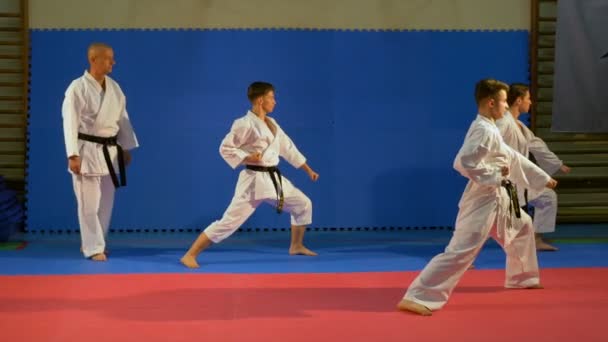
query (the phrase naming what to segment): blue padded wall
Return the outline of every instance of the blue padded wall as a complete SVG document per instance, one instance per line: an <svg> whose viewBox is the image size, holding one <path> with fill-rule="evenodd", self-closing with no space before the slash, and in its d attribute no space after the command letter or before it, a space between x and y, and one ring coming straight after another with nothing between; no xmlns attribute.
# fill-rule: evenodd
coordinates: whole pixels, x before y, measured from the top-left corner
<svg viewBox="0 0 608 342"><path fill-rule="evenodd" d="M453 226L458 202L466 181L452 169L452 161L476 112L472 89L479 78L494 77L511 83L528 81L528 31L412 31L256 30L130 30L40 31L32 31L30 139L28 182L28 230L77 229L76 207L64 149L60 106L66 86L86 70L86 46L96 40L113 45L117 62L112 75L127 94L127 107L141 144L128 171L128 187L117 192L112 228L202 228L222 214L233 194L238 174L219 157L218 146L234 119L244 115L249 106L246 96L247 84L258 79L275 83L278 103L274 115L321 177L317 183L310 182L303 171L295 170L285 161L280 164L285 174L312 199L314 208L313 227ZM288 215L277 215L270 206L261 206L244 227L289 227Z"/></svg>

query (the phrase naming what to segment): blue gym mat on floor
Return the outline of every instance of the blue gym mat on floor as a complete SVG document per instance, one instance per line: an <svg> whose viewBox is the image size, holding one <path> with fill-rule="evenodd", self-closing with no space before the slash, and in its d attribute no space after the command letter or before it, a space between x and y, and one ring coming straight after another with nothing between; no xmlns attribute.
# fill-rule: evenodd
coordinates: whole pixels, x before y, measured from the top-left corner
<svg viewBox="0 0 608 342"><path fill-rule="evenodd" d="M211 273L303 273L393 271L418 271L435 255L444 249L452 233L450 230L379 230L375 231L308 231L305 240L307 246L319 253L319 257L291 256L287 254L290 236L288 231L266 232L238 232L223 242L212 246L199 256L200 270L186 270L178 261L196 237L198 233L111 233L108 240L109 262L94 262L84 259L79 251L80 239L79 234L25 234L21 238L28 241L27 247L21 250L0 251L0 274L5 275L162 273L196 272ZM539 265L544 268L585 267L608 267L608 245L605 238L608 233L608 227L596 226L571 226L558 229L556 234L551 235L560 249L558 252L539 252ZM505 258L502 249L490 239L475 262L476 269L504 269ZM576 242L575 237L588 237L588 241L584 243Z"/></svg>

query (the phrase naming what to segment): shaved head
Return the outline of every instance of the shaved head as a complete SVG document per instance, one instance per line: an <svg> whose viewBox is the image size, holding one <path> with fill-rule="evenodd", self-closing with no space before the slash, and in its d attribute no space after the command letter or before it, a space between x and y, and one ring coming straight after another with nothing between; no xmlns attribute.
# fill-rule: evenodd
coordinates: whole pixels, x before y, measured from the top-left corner
<svg viewBox="0 0 608 342"><path fill-rule="evenodd" d="M90 66L90 73L95 77L100 79L106 75L112 72L112 68L115 63L114 57L114 53L113 49L110 45L103 43L96 42L89 45L87 53Z"/></svg>
<svg viewBox="0 0 608 342"><path fill-rule="evenodd" d="M109 44L102 43L96 42L98 43L93 43L89 45L88 50L88 56L89 60L92 58L97 57L100 53L105 51L106 50L112 50L112 48Z"/></svg>

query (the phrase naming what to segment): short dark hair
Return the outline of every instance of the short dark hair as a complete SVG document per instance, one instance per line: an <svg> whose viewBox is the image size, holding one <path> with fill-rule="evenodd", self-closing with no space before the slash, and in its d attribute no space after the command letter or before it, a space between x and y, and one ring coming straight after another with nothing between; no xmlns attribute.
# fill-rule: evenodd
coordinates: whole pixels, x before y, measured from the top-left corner
<svg viewBox="0 0 608 342"><path fill-rule="evenodd" d="M484 79L476 83L475 89L475 99L478 106L481 102L481 101L487 98L491 98L495 97L502 90L509 92L509 87L506 83L493 79Z"/></svg>
<svg viewBox="0 0 608 342"><path fill-rule="evenodd" d="M529 87L525 84L519 83L514 83L509 86L508 96L507 97L507 102L509 106L513 105L518 98L525 96L528 91L529 91Z"/></svg>
<svg viewBox="0 0 608 342"><path fill-rule="evenodd" d="M273 85L269 83L265 82L253 82L248 88L247 93L248 98L252 102L256 99L267 94L268 93L275 90Z"/></svg>

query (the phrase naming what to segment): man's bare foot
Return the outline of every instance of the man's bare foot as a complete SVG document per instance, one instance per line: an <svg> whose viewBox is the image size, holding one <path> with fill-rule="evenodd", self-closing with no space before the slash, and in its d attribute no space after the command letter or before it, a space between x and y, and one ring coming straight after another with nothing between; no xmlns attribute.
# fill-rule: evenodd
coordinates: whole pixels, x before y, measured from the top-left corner
<svg viewBox="0 0 608 342"><path fill-rule="evenodd" d="M91 260L96 261L107 261L107 256L103 253L99 253L90 257Z"/></svg>
<svg viewBox="0 0 608 342"><path fill-rule="evenodd" d="M184 255L180 260L180 262L184 265L189 268L198 268L200 267L196 260L196 258L192 256L188 255Z"/></svg>
<svg viewBox="0 0 608 342"><path fill-rule="evenodd" d="M428 308L422 305L412 301L410 300L404 299L399 302L397 306L398 310L403 311L407 311L424 316L430 316L432 315L432 311Z"/></svg>
<svg viewBox="0 0 608 342"><path fill-rule="evenodd" d="M313 256L317 256L318 254L310 250L304 246L299 246L295 247L290 247L289 252L290 255L300 255Z"/></svg>

